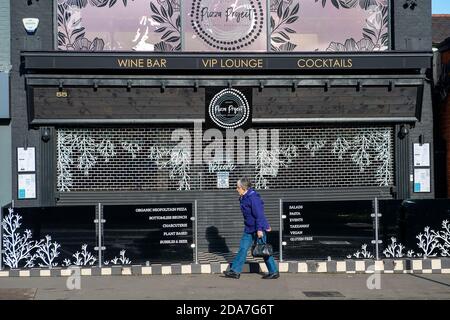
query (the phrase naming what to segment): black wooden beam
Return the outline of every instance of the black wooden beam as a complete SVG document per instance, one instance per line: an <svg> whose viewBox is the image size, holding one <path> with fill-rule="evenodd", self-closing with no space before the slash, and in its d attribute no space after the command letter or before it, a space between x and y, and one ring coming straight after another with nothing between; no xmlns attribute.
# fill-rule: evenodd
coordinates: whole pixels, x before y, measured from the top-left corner
<svg viewBox="0 0 450 320"><path fill-rule="evenodd" d="M22 52L22 59L25 72L41 71L46 72L53 72L59 70L80 73L87 70L98 72L121 73L136 73L140 72L160 74L166 72L179 71L230 73L254 73L270 70L282 72L314 73L320 71L342 71L347 73L364 70L371 70L375 72L381 70L416 70L431 68L432 52L370 52L366 53L356 52L339 53L335 52L307 53L244 53L240 54L210 53L177 53L103 52L90 53L76 52L50 51L49 52Z"/></svg>
<svg viewBox="0 0 450 320"><path fill-rule="evenodd" d="M313 77L309 76L281 77L274 76L254 77L199 77L153 76L148 76L144 78L140 77L133 78L132 83L132 87L160 87L163 81L165 87L190 87L197 88L201 87L218 86L229 87L230 85L235 86L249 86L261 88L261 83L263 83L263 87L293 87L293 82L297 88L306 87L325 87L328 83L328 87L356 87L359 85L362 87L385 86L388 88L393 85L396 86L421 86L423 83L423 76L416 77L416 76L405 77L391 76L348 77L332 76ZM71 77L62 75L27 75L27 85L59 86L63 78L65 86L72 86L123 87L130 88L130 81L129 77L123 77L97 76L91 75Z"/></svg>

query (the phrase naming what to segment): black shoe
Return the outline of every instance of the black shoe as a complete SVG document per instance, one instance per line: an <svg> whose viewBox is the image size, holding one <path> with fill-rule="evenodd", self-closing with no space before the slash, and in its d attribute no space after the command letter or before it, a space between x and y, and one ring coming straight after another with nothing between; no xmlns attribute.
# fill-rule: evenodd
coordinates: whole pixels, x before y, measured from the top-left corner
<svg viewBox="0 0 450 320"><path fill-rule="evenodd" d="M262 279L276 279L280 277L279 272L273 272L275 273L270 273L266 275L263 276Z"/></svg>
<svg viewBox="0 0 450 320"><path fill-rule="evenodd" d="M238 279L240 278L240 274L235 272L231 270L227 271L225 271L223 272L225 276L226 277L231 278Z"/></svg>

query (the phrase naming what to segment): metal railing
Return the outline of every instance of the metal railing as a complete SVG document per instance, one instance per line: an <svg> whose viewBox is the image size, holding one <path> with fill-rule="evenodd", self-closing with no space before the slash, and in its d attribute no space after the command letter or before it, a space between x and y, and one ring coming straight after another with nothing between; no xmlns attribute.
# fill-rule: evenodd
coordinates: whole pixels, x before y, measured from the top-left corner
<svg viewBox="0 0 450 320"><path fill-rule="evenodd" d="M433 215L427 215L426 223L436 228L443 224L446 220L450 221L450 199L410 200L405 201L399 200L381 200L375 198L371 200L345 201L294 201L279 199L279 261L283 263L286 259L299 260L309 259L303 255L293 256L289 250L296 246L302 249L304 243L296 244L290 240L288 232L293 230L287 224L291 212L283 212L289 208L288 203L317 206L322 209L325 204L329 211L311 210L312 214L319 215L328 212L330 216L325 215L323 220L315 220L315 224L324 224L331 234L318 234L318 242L305 244L321 251L322 255L310 259L329 259L338 255L330 254L329 248L336 248L341 243L351 244L350 248L356 248L356 244L372 245L369 250L374 254L369 257L379 261L386 252L387 244L383 244L383 239L393 238L392 234L401 233L403 237L402 241L407 241L404 235L408 231L410 238L415 239L413 244L410 240L410 245L417 243L414 232L423 232L423 226L415 226L416 222L410 219L408 223L403 221L401 226L397 225L399 213L412 219L416 217L422 219L421 213L433 211ZM91 231L95 233L95 245L94 249L97 253L98 259L98 267L105 265L105 257L111 240L105 239L105 221L104 210L105 206L98 202L95 206L95 215L92 220L93 224ZM190 224L188 224L188 246L192 251L188 260L199 263L199 227L198 200L193 200L190 204ZM0 270L5 269L4 222L5 215L2 208L0 212ZM312 217L311 212L302 211L305 219L298 220L303 224L311 224L307 220ZM87 240L90 231L85 228L82 233ZM346 228L351 232L343 235L339 228ZM139 206L164 205L156 203L150 204L138 204ZM409 216L404 213L412 209L415 214ZM333 218L335 225L328 223L327 218ZM317 232L312 230L311 238L316 238ZM14 209L14 201L9 205ZM338 258L349 258L342 255ZM22 210L34 208L19 208ZM88 215L85 215L83 219L87 219ZM28 225L21 229L28 229ZM290 230L285 229L286 224ZM355 234L350 234L353 229ZM111 239L111 232L108 237ZM364 259L370 256L363 256ZM68 207L58 207L63 209ZM183 254L188 252L183 250ZM174 263L179 261L169 261Z"/></svg>
<svg viewBox="0 0 450 320"><path fill-rule="evenodd" d="M95 216L92 216L92 227L91 232L95 234L95 245L93 249L96 254L97 263L95 264L99 267L105 266L105 254L109 248L107 243L105 241L105 226L106 220L104 214L104 210L105 206L101 203L97 203L95 206ZM198 249L198 209L197 200L192 202L193 207L193 211L189 221L192 222L191 226L188 225L188 232L192 234L191 242L188 240L187 247L192 250L192 260L197 264L199 260ZM14 204L13 201L10 205L6 206L0 210L0 271L5 267L4 260L5 253L3 243L4 239L3 220L4 220L3 209L10 207L14 209ZM63 229L70 230L71 226L73 231L78 237L81 233L84 238L80 240L80 244L89 242L90 232L84 225L83 230L79 230L72 226L66 224L60 228ZM30 231L34 231L31 225L23 225L20 229L30 229ZM137 204L140 206L157 206L159 203L150 203L148 204ZM36 210L38 213L40 208L19 208L22 210ZM65 237L73 242L69 233L65 233ZM68 206L62 206L60 207L54 207L63 210L68 209ZM174 263L178 261L167 261L167 263ZM55 242L59 240L52 237ZM166 203L165 205L170 205L170 203Z"/></svg>
<svg viewBox="0 0 450 320"><path fill-rule="evenodd" d="M374 255L376 260L380 260L380 246L379 246L382 242L380 238L379 217L380 218L378 198L374 198L372 201L372 212L368 214L367 218L372 217L373 233L373 239L369 242L374 245ZM283 199L279 199L279 203L280 229L279 241L280 245L279 250L280 262L284 262L284 252L283 254L284 247L288 246L289 241L285 241L286 236L284 228L284 220L289 218L287 214L283 210ZM294 203L304 203L302 204L311 203L326 203L327 201L308 202L308 201L303 202L299 201L288 201ZM340 208L339 204L349 201L335 201L336 205L336 212L339 212ZM320 257L314 257L320 260L320 258L325 259L325 258L330 259L330 255ZM296 259L304 259L305 257L297 256ZM310 235L310 236L314 237L314 235Z"/></svg>

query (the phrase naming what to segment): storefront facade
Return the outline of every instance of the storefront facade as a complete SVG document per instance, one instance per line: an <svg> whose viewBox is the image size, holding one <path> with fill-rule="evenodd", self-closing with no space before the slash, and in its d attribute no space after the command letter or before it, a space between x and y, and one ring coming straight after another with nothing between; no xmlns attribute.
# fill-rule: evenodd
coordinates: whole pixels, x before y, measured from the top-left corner
<svg viewBox="0 0 450 320"><path fill-rule="evenodd" d="M403 8L403 1L282 1L242 1L241 7L217 5L212 1L68 1L12 2L11 24L13 61L11 98L12 126L12 165L14 203L16 207L41 207L75 205L196 202L199 250L203 253L237 249L242 228L242 219L234 186L238 177L247 176L254 180L255 188L263 195L267 215L275 231L279 230L280 201L310 201L385 199L434 199L433 128L430 84L427 73L431 66L431 2L427 1L412 10ZM17 154L30 149L35 151L35 168L21 168ZM22 18L39 18L39 27L34 33L27 33L23 26ZM418 164L414 160L414 152L429 158Z"/></svg>

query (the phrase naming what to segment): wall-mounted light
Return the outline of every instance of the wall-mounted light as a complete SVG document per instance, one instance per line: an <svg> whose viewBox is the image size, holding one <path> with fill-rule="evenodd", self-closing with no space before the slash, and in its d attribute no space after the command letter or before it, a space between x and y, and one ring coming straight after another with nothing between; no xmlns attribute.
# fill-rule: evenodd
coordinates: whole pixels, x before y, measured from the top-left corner
<svg viewBox="0 0 450 320"><path fill-rule="evenodd" d="M359 82L356 84L356 91L359 91L357 92L361 91L362 87L362 85L361 81L357 81Z"/></svg>
<svg viewBox="0 0 450 320"><path fill-rule="evenodd" d="M41 138L44 142L48 142L49 141L51 137L49 128L44 128L44 130L42 134Z"/></svg>
<svg viewBox="0 0 450 320"><path fill-rule="evenodd" d="M328 91L330 86L329 81L325 81L324 87L324 91L327 92Z"/></svg>
<svg viewBox="0 0 450 320"><path fill-rule="evenodd" d="M194 92L198 92L199 86L198 81L195 81L194 84Z"/></svg>
<svg viewBox="0 0 450 320"><path fill-rule="evenodd" d="M357 83L356 89L359 93L360 90L361 92L362 84L359 80Z"/></svg>
<svg viewBox="0 0 450 320"><path fill-rule="evenodd" d="M37 18L23 18L22 21L25 29L28 34L34 34L36 31L39 25L39 19Z"/></svg>
<svg viewBox="0 0 450 320"><path fill-rule="evenodd" d="M94 81L93 84L94 91L97 91L98 89L98 82L96 81Z"/></svg>
<svg viewBox="0 0 450 320"><path fill-rule="evenodd" d="M161 82L161 93L164 93L165 91L165 83L163 82Z"/></svg>
<svg viewBox="0 0 450 320"><path fill-rule="evenodd" d="M264 85L263 81L260 81L259 84L259 92L262 92L263 88L264 90Z"/></svg>
<svg viewBox="0 0 450 320"><path fill-rule="evenodd" d="M297 87L297 83L296 82L292 82L292 92L295 92Z"/></svg>
<svg viewBox="0 0 450 320"><path fill-rule="evenodd" d="M133 81L129 80L127 82L127 91L130 92L132 87L132 82Z"/></svg>
<svg viewBox="0 0 450 320"><path fill-rule="evenodd" d="M231 89L232 87L232 81L230 80L228 80L228 88Z"/></svg>
<svg viewBox="0 0 450 320"><path fill-rule="evenodd" d="M400 130L398 134L398 136L400 139L404 139L408 134L409 132L408 128L404 125L403 124L400 128Z"/></svg>
<svg viewBox="0 0 450 320"><path fill-rule="evenodd" d="M422 146L425 142L425 138L423 134L422 134L420 135L419 136L419 144Z"/></svg>
<svg viewBox="0 0 450 320"><path fill-rule="evenodd" d="M397 188L395 186L391 186L390 189L390 193L394 198L395 199L398 192L397 193Z"/></svg>
<svg viewBox="0 0 450 320"><path fill-rule="evenodd" d="M64 82L62 81L60 81L59 84L58 88L59 86L59 90L60 92L63 91Z"/></svg>
<svg viewBox="0 0 450 320"><path fill-rule="evenodd" d="M390 92L394 89L395 85L395 83L391 80L390 79L388 87L388 91Z"/></svg>

